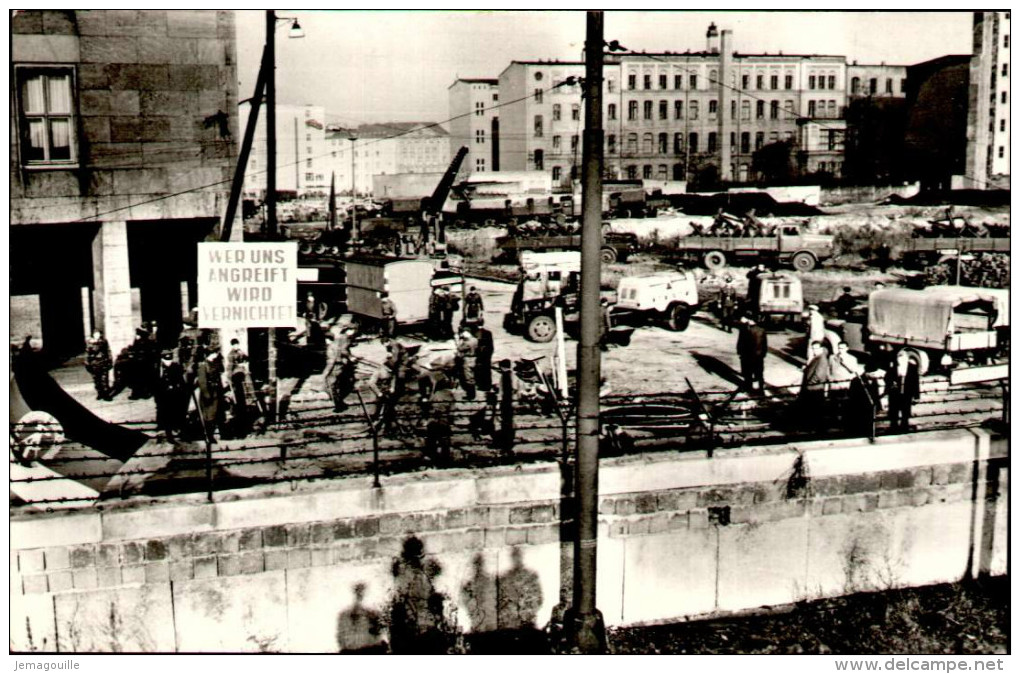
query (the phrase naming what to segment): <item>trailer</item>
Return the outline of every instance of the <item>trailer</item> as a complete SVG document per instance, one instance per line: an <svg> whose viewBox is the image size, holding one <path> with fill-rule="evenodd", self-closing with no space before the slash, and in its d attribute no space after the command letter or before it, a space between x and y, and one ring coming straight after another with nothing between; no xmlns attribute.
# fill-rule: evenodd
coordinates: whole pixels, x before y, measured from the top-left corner
<svg viewBox="0 0 1020 674"><path fill-rule="evenodd" d="M989 237L985 238L967 237L955 237L921 238L910 238L904 246L902 255L905 266L912 269L920 269L943 261L947 258L953 258L961 254L982 253L999 253L1010 254L1010 239L1006 237Z"/></svg>
<svg viewBox="0 0 1020 674"><path fill-rule="evenodd" d="M727 263L744 262L763 262L775 265L788 264L800 272L811 271L821 262L833 256L834 248L833 236L804 233L798 225L780 225L773 236L758 236L750 237L694 235L682 237L670 251L678 258L700 261L709 270L723 269Z"/></svg>
<svg viewBox="0 0 1020 674"><path fill-rule="evenodd" d="M497 238L496 243L501 256L519 258L522 253L535 252L579 251L581 247L581 234L543 234L506 236ZM600 248L600 256L603 263L610 264L617 262L626 262L627 258L638 249L637 235L630 233L607 231L605 226L602 231L602 240Z"/></svg>
<svg viewBox="0 0 1020 674"><path fill-rule="evenodd" d="M348 312L360 317L376 320L382 320L381 302L383 293L387 293L395 306L397 324L421 323L429 318L429 304L435 272L434 263L430 260L367 255L357 255L343 261L346 279L346 307Z"/></svg>

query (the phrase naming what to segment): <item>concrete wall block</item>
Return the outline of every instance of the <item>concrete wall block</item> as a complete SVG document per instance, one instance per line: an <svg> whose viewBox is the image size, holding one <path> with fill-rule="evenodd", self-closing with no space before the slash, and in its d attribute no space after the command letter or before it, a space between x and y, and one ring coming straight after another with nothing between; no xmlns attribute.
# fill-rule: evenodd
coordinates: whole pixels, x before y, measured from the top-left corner
<svg viewBox="0 0 1020 674"><path fill-rule="evenodd" d="M48 577L44 574L25 576L22 579L22 592L25 594L36 594L48 592Z"/></svg>
<svg viewBox="0 0 1020 674"><path fill-rule="evenodd" d="M899 500L895 492L884 491L879 493L878 508L883 509L893 508L899 506Z"/></svg>
<svg viewBox="0 0 1020 674"><path fill-rule="evenodd" d="M73 587L73 576L71 570L64 570L48 574L49 592L56 593L70 591Z"/></svg>
<svg viewBox="0 0 1020 674"><path fill-rule="evenodd" d="M285 572L278 571L255 576L196 580L177 583L172 586L174 611L172 620L175 628L177 650L185 652L255 652L259 651L286 652L291 650L287 632L287 598ZM335 630L335 619L328 621Z"/></svg>
<svg viewBox="0 0 1020 674"><path fill-rule="evenodd" d="M287 527L283 525L269 526L262 530L262 538L264 547L268 548L273 547L285 547L287 544Z"/></svg>
<svg viewBox="0 0 1020 674"><path fill-rule="evenodd" d="M83 63L135 63L139 62L138 40L133 37L118 37L106 36L100 37L82 36L80 40L81 59Z"/></svg>
<svg viewBox="0 0 1020 674"><path fill-rule="evenodd" d="M82 132L84 140L91 144L94 143L108 143L110 140L110 130L109 119L105 117L81 117Z"/></svg>
<svg viewBox="0 0 1020 674"><path fill-rule="evenodd" d="M661 513L656 513L648 518L649 526L649 533L655 534L664 533L670 530L670 521L674 514L674 513L663 512Z"/></svg>
<svg viewBox="0 0 1020 674"><path fill-rule="evenodd" d="M50 571L61 569L65 569L70 567L70 556L68 548L64 547L56 547L45 549L45 568Z"/></svg>
<svg viewBox="0 0 1020 674"><path fill-rule="evenodd" d="M823 502L823 506L822 515L832 515L839 514L842 510L842 498L826 498Z"/></svg>
<svg viewBox="0 0 1020 674"><path fill-rule="evenodd" d="M94 566L96 557L96 545L92 544L76 546L70 548L70 560L72 568L82 568Z"/></svg>
<svg viewBox="0 0 1020 674"><path fill-rule="evenodd" d="M477 492L477 502L490 505L520 503L526 503L557 500L560 496L561 480L558 471L550 470L539 472L537 470L503 475L481 477L475 481Z"/></svg>
<svg viewBox="0 0 1020 674"><path fill-rule="evenodd" d="M226 112L229 107L227 93L221 89L211 88L213 89L203 90L199 91L199 108L202 115L209 115L221 110Z"/></svg>
<svg viewBox="0 0 1020 674"><path fill-rule="evenodd" d="M929 489L923 487L919 488L916 488L910 492L911 496L911 505L916 507L925 505L931 501L931 494Z"/></svg>
<svg viewBox="0 0 1020 674"><path fill-rule="evenodd" d="M173 65L169 67L169 78L168 89L173 90L215 90L219 85L219 68L214 65L196 65ZM222 89L219 93L221 100L223 95Z"/></svg>
<svg viewBox="0 0 1020 674"><path fill-rule="evenodd" d="M171 129L170 120L163 118L157 118L143 119L135 117L119 117L115 116L110 118L111 141L115 143L166 142L171 141Z"/></svg>
<svg viewBox="0 0 1020 674"><path fill-rule="evenodd" d="M162 59L154 58L151 62L144 57L140 63L110 64L103 67L109 81L109 88L114 91L120 90L153 91L166 90L169 86L168 55ZM169 53L170 42L166 41L166 48ZM142 45L146 38L142 38Z"/></svg>
<svg viewBox="0 0 1020 674"><path fill-rule="evenodd" d="M342 520L332 523L332 532L334 540L340 540L353 538L355 534L353 520Z"/></svg>
<svg viewBox="0 0 1020 674"><path fill-rule="evenodd" d="M350 560L356 559L360 551L359 547L355 543L351 542L346 544L336 545L330 548L332 559L332 565L341 564Z"/></svg>
<svg viewBox="0 0 1020 674"><path fill-rule="evenodd" d="M643 493L637 495L635 499L635 509L637 513L646 514L655 512L657 507L657 499L655 493Z"/></svg>
<svg viewBox="0 0 1020 674"><path fill-rule="evenodd" d="M123 90L121 91L111 91L111 95L110 104L112 113L116 115L138 115L140 112L140 96L138 91L130 90Z"/></svg>
<svg viewBox="0 0 1020 674"><path fill-rule="evenodd" d="M358 537L368 537L378 535L379 531L379 517L369 517L354 520L355 535Z"/></svg>
<svg viewBox="0 0 1020 674"><path fill-rule="evenodd" d="M461 508L448 511L443 519L443 527L449 529L455 529L467 527L475 524L474 509L467 509Z"/></svg>
<svg viewBox="0 0 1020 674"><path fill-rule="evenodd" d="M112 113L111 100L111 92L107 90L85 90L80 92L79 99L79 110L82 117L95 116L107 116Z"/></svg>
<svg viewBox="0 0 1020 674"><path fill-rule="evenodd" d="M179 581L190 580L194 577L194 561L189 559L189 560L174 561L169 564L169 576L170 580L175 582Z"/></svg>
<svg viewBox="0 0 1020 674"><path fill-rule="evenodd" d="M609 523L609 537L623 537L628 535L629 527L629 522L625 520L617 520Z"/></svg>
<svg viewBox="0 0 1020 674"><path fill-rule="evenodd" d="M145 116L153 116L160 117L171 116L194 115L198 114L198 93L189 91L158 91L142 91L139 96L141 114Z"/></svg>
<svg viewBox="0 0 1020 674"><path fill-rule="evenodd" d="M209 578L217 576L218 567L216 555L210 555L208 556L198 557L193 560L193 577L196 579Z"/></svg>
<svg viewBox="0 0 1020 674"><path fill-rule="evenodd" d="M312 548L310 551L310 565L314 567L323 566L329 566L333 563L332 558L332 550L329 548Z"/></svg>
<svg viewBox="0 0 1020 674"><path fill-rule="evenodd" d="M251 574L260 573L265 570L263 553L259 552L248 552L246 553L239 553L240 569L240 574Z"/></svg>
<svg viewBox="0 0 1020 674"><path fill-rule="evenodd" d="M18 569L22 574L33 573L40 573L46 569L44 553L43 549L35 549L31 550L23 550L18 553Z"/></svg>
<svg viewBox="0 0 1020 674"><path fill-rule="evenodd" d="M628 526L628 535L642 535L650 533L650 519L643 517L638 519L629 521Z"/></svg>
<svg viewBox="0 0 1020 674"><path fill-rule="evenodd" d="M121 544L106 544L97 546L96 553L96 565L100 567L112 567L121 565Z"/></svg>
<svg viewBox="0 0 1020 674"><path fill-rule="evenodd" d="M715 487L700 491L698 494L698 507L704 507L724 504L733 502L736 490L731 488L723 488Z"/></svg>
<svg viewBox="0 0 1020 674"><path fill-rule="evenodd" d="M142 159L142 144L138 142L93 142L89 149L90 167L99 169L138 165ZM109 171L103 173L104 177L108 179L108 189L112 191L115 172ZM105 124L108 137L112 138L110 127L110 118L93 118L101 121ZM84 121L88 121L88 117Z"/></svg>
<svg viewBox="0 0 1020 674"><path fill-rule="evenodd" d="M730 521L733 524L746 524L761 521L762 512L760 508L756 508L742 506L731 508Z"/></svg>
<svg viewBox="0 0 1020 674"><path fill-rule="evenodd" d="M22 35L43 34L43 11L23 11L11 15L11 35Z"/></svg>
<svg viewBox="0 0 1020 674"><path fill-rule="evenodd" d="M623 541L624 551L622 563L622 622L629 623L677 618L707 612L715 609L716 569L716 548L715 533L707 529L674 532L669 534L633 537ZM602 544L598 568L602 569Z"/></svg>
<svg viewBox="0 0 1020 674"><path fill-rule="evenodd" d="M109 10L110 16L108 17L107 32L112 35L131 35L142 36L155 33L166 33L166 12L153 10Z"/></svg>
<svg viewBox="0 0 1020 674"><path fill-rule="evenodd" d="M841 476L834 476L810 481L810 491L812 495L821 497L841 495L844 491L844 478Z"/></svg>
<svg viewBox="0 0 1020 674"><path fill-rule="evenodd" d="M241 574L241 564L240 555L236 554L224 554L217 557L218 571L217 576L232 576Z"/></svg>
<svg viewBox="0 0 1020 674"><path fill-rule="evenodd" d="M849 494L878 491L881 487L881 475L876 473L866 474L847 475L843 478L844 484L844 493Z"/></svg>
<svg viewBox="0 0 1020 674"><path fill-rule="evenodd" d="M717 608L721 610L735 610L788 603L799 599L803 580L807 574L808 520L804 519L769 522L756 527L718 527L718 581Z"/></svg>
<svg viewBox="0 0 1020 674"><path fill-rule="evenodd" d="M632 497L624 497L616 499L616 505L615 509L617 515L626 516L634 514L636 511L636 500Z"/></svg>
<svg viewBox="0 0 1020 674"><path fill-rule="evenodd" d="M172 41L169 63L174 64L195 64L200 63L198 53L197 40L193 38L177 38Z"/></svg>
<svg viewBox="0 0 1020 674"><path fill-rule="evenodd" d="M99 587L110 587L122 585L122 570L118 567L112 567L110 568L101 568L97 569L97 583Z"/></svg>
<svg viewBox="0 0 1020 674"><path fill-rule="evenodd" d="M499 527L509 525L510 507L491 506L488 509L488 523L490 527Z"/></svg>
<svg viewBox="0 0 1020 674"><path fill-rule="evenodd" d="M131 564L138 564L144 562L145 544L138 542L129 541L122 544L121 549L121 563L126 565Z"/></svg>
<svg viewBox="0 0 1020 674"><path fill-rule="evenodd" d="M931 484L936 485L944 485L950 482L951 464L941 464L939 465L932 466L932 475Z"/></svg>
<svg viewBox="0 0 1020 674"><path fill-rule="evenodd" d="M689 512L683 512L670 514L668 522L668 527L669 531L677 531L689 528Z"/></svg>
<svg viewBox="0 0 1020 674"><path fill-rule="evenodd" d="M97 571L94 567L92 568L73 569L72 574L72 581L74 589L79 590L95 589L98 585L98 578Z"/></svg>
<svg viewBox="0 0 1020 674"><path fill-rule="evenodd" d="M158 539L146 541L144 551L144 557L147 562L152 561L159 561L167 559L169 555L166 541Z"/></svg>
<svg viewBox="0 0 1020 674"><path fill-rule="evenodd" d="M240 545L241 531L231 531L218 534L214 537L217 552L228 554L236 553L240 551Z"/></svg>
<svg viewBox="0 0 1020 674"><path fill-rule="evenodd" d="M79 65L77 76L78 85L80 90L97 89L102 89L109 88L110 84L110 80L108 72L108 67L104 64L94 64L84 63Z"/></svg>
<svg viewBox="0 0 1020 674"><path fill-rule="evenodd" d="M216 39L197 39L195 47L196 51L196 58L195 63L203 64L224 65L228 63L228 55L233 51L233 45L225 44Z"/></svg>
<svg viewBox="0 0 1020 674"><path fill-rule="evenodd" d="M25 184L25 196L30 197L42 196L63 197L77 199L80 195L80 186L74 173L69 171L46 171L33 173L29 176Z"/></svg>
<svg viewBox="0 0 1020 674"><path fill-rule="evenodd" d="M122 580L124 584L141 584L145 583L146 574L144 565L130 565L121 568L122 574Z"/></svg>
<svg viewBox="0 0 1020 674"><path fill-rule="evenodd" d="M196 12L179 12L168 12L166 19L167 25L167 34L173 37L216 37L217 15L213 12L208 11Z"/></svg>
<svg viewBox="0 0 1020 674"><path fill-rule="evenodd" d="M181 142L186 141L194 141L200 138L202 131L201 124L192 117L169 117L170 125L170 136L168 140Z"/></svg>
<svg viewBox="0 0 1020 674"><path fill-rule="evenodd" d="M287 527L287 545L290 547L304 547L309 545L311 538L311 528L309 524L296 524Z"/></svg>
<svg viewBox="0 0 1020 674"><path fill-rule="evenodd" d="M950 465L949 482L952 483L971 482L973 478L973 464L969 463L958 463Z"/></svg>
<svg viewBox="0 0 1020 674"><path fill-rule="evenodd" d="M527 538L528 545L535 545L558 542L560 541L560 528L558 524L552 525L529 527L526 532Z"/></svg>
<svg viewBox="0 0 1020 674"><path fill-rule="evenodd" d="M483 546L487 548L497 548L505 545L506 537L506 529L500 528L487 528L484 532Z"/></svg>
<svg viewBox="0 0 1020 674"><path fill-rule="evenodd" d="M295 550L289 550L287 553L286 567L291 569L311 567L311 551L308 549L297 549Z"/></svg>
<svg viewBox="0 0 1020 674"><path fill-rule="evenodd" d="M167 560L144 565L145 583L152 584L169 582L170 578L170 564Z"/></svg>
<svg viewBox="0 0 1020 674"><path fill-rule="evenodd" d="M504 529L506 545L510 546L526 544L527 540L527 527L513 527L513 528Z"/></svg>
<svg viewBox="0 0 1020 674"><path fill-rule="evenodd" d="M703 508L688 510L688 518L689 528L694 529L707 528L709 524L708 510Z"/></svg>
<svg viewBox="0 0 1020 674"><path fill-rule="evenodd" d="M288 552L285 550L267 550L264 555L265 569L269 571L283 569L287 568L287 560Z"/></svg>
<svg viewBox="0 0 1020 674"><path fill-rule="evenodd" d="M919 487L926 487L932 484L933 467L929 466L925 466L914 469L913 482L912 486Z"/></svg>

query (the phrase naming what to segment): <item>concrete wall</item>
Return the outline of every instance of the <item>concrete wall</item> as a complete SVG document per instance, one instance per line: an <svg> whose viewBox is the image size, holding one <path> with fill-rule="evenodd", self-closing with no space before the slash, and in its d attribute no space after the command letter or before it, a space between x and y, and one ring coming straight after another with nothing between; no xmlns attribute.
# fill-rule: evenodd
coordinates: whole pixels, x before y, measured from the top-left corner
<svg viewBox="0 0 1020 674"><path fill-rule="evenodd" d="M840 187L821 187L820 205L824 206L851 203L875 202L895 194L904 198L915 196L919 191L920 183L912 183L905 185L899 185L877 186L871 185Z"/></svg>
<svg viewBox="0 0 1020 674"><path fill-rule="evenodd" d="M563 478L557 464L452 471L385 477L381 489L371 489L369 477L218 493L213 504L197 496L105 504L87 512L11 517L11 649L210 651L337 651L339 626L353 614L384 615L395 586L396 561L409 535L420 537L431 564L430 584L445 597L460 630L484 631L524 622L543 627L570 596L571 571L570 520L561 503ZM882 438L875 444L843 441L717 451L714 455L666 452L601 461L597 602L609 626L715 615L868 589L952 581L977 573L1006 574L1008 481L1006 440L979 429Z"/></svg>

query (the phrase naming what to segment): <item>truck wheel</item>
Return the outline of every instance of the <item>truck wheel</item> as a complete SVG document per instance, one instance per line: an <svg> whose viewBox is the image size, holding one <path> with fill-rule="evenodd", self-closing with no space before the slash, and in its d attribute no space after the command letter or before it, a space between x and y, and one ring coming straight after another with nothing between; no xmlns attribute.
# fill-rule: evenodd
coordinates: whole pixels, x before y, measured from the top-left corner
<svg viewBox="0 0 1020 674"><path fill-rule="evenodd" d="M667 325L670 330L680 332L684 331L688 328L691 318L690 312L688 307L682 304L676 304L667 309Z"/></svg>
<svg viewBox="0 0 1020 674"><path fill-rule="evenodd" d="M718 270L724 268L726 265L726 259L725 254L721 251L710 251L703 256L703 263L706 268L710 270Z"/></svg>
<svg viewBox="0 0 1020 674"><path fill-rule="evenodd" d="M612 264L616 262L618 258L617 250L609 247L605 247L601 249L600 256L602 263L607 264Z"/></svg>
<svg viewBox="0 0 1020 674"><path fill-rule="evenodd" d="M555 337L556 331L556 325L554 319L547 315L539 315L534 317L528 322L527 331L527 336L531 341L539 343L545 343L549 342Z"/></svg>
<svg viewBox="0 0 1020 674"><path fill-rule="evenodd" d="M813 254L803 251L802 251L795 254L792 259L792 267L799 272L808 272L814 269L816 265L816 260Z"/></svg>
<svg viewBox="0 0 1020 674"><path fill-rule="evenodd" d="M902 348L902 351L907 354L909 359L916 364L919 376L923 376L929 371L930 365L930 359L927 352L922 350L910 347Z"/></svg>

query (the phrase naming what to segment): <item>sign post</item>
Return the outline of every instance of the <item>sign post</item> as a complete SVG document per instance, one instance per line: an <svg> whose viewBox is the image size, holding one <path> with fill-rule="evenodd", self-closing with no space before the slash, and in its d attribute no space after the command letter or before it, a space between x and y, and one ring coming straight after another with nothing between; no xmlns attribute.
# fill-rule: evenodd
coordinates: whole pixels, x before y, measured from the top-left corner
<svg viewBox="0 0 1020 674"><path fill-rule="evenodd" d="M198 244L199 328L226 329L270 328L268 377L273 393L272 407L275 413L278 398L276 376L276 346L272 337L274 328L293 328L298 326L297 303L297 242L203 242Z"/></svg>

